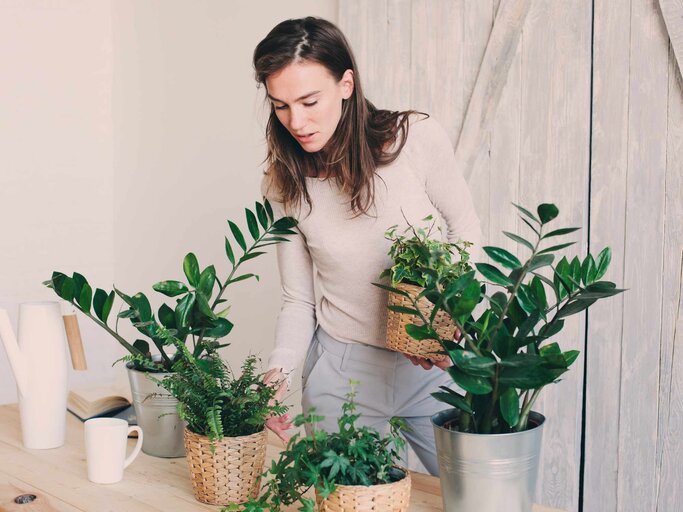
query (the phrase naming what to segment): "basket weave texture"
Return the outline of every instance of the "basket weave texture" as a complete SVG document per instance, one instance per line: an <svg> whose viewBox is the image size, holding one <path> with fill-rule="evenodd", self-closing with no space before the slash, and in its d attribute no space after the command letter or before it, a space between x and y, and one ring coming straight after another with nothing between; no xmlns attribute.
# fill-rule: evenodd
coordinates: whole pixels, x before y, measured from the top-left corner
<svg viewBox="0 0 683 512"><path fill-rule="evenodd" d="M248 436L226 437L214 443L215 450L213 452L208 437L196 434L185 428L184 439L187 460L195 498L201 502L214 505L226 505L232 502L243 503L259 494L260 475L263 471L266 452L267 434L266 430Z"/></svg>
<svg viewBox="0 0 683 512"><path fill-rule="evenodd" d="M446 355L439 354L443 349L440 343L435 340L416 340L410 337L404 328L408 324L423 325L422 320L417 316L389 310L387 320L387 340L386 347L391 350L414 356L431 359L433 361L442 361ZM449 315L441 309L434 319L433 326L441 338L448 339L453 339L456 327ZM388 296L388 305L407 307L414 309L412 302L406 297L390 292ZM434 306L426 297L421 297L418 301L418 309L427 319L431 314ZM400 283L394 287L406 292L413 298L423 291L421 287L409 284Z"/></svg>
<svg viewBox="0 0 683 512"><path fill-rule="evenodd" d="M335 491L324 500L317 496L318 512L406 512L409 508L411 484L410 473L405 471L406 476L402 480L395 482L370 486L354 485L337 485Z"/></svg>

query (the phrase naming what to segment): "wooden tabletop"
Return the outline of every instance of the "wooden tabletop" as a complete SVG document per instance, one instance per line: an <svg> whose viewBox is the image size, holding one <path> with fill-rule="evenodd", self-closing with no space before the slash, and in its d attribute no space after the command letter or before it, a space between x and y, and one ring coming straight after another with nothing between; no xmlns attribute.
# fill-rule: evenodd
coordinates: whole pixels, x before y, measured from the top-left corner
<svg viewBox="0 0 683 512"><path fill-rule="evenodd" d="M221 508L202 504L194 499L185 458L163 459L149 456L143 453L125 470L123 481L116 484L104 485L94 484L87 480L83 433L83 424L71 414L67 414L67 433L65 446L49 450L28 450L22 446L18 409L16 405L0 406L0 512L50 512L54 511L121 512L163 512L211 510L215 512ZM411 512L442 511L439 483L437 478L413 472L412 477ZM39 498L27 505L14 504L14 498L23 494L34 494ZM268 458L276 457L280 448L274 443L268 446ZM560 512L544 507L534 506L534 512ZM129 444L133 445L135 441L130 439Z"/></svg>

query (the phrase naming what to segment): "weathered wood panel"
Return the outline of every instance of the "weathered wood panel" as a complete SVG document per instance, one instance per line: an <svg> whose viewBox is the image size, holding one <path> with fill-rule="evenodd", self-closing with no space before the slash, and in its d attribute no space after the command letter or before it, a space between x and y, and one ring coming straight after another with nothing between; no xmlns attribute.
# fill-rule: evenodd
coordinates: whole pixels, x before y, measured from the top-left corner
<svg viewBox="0 0 683 512"><path fill-rule="evenodd" d="M683 444L681 440L683 433L683 80L672 50L669 59L668 128L667 141L667 165L665 187L664 236L663 293L662 314L660 390L657 457L659 479L657 491L657 511L680 509L683 499Z"/></svg>
<svg viewBox="0 0 683 512"><path fill-rule="evenodd" d="M654 1L637 0L631 4L629 107L628 128L629 132L626 195L624 286L631 290L624 295L623 333L621 357L622 374L620 392L619 427L619 467L617 483L617 506L619 510L638 512L654 510L656 498L656 453L662 297L662 264L664 241L663 225L664 217L667 128L668 66L668 44L662 18Z"/></svg>
<svg viewBox="0 0 683 512"><path fill-rule="evenodd" d="M593 112L590 214L590 246L593 253L608 245L613 251L612 263L607 277L621 285L624 281L624 245L626 198L626 175L628 159L628 129L630 34L625 28L630 24L630 3L599 0L595 2L594 18L593 73ZM623 299L622 295L595 305L588 314L587 353L584 497L584 511L617 510L617 474L619 467L618 453L621 362Z"/></svg>

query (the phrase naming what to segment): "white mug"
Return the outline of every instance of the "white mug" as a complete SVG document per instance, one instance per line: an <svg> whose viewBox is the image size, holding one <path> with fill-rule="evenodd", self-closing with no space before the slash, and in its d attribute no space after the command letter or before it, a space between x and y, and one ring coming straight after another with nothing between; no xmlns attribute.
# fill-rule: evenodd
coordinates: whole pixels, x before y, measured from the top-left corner
<svg viewBox="0 0 683 512"><path fill-rule="evenodd" d="M88 479L94 483L107 484L119 482L123 477L123 470L130 465L139 453L142 445L143 437L142 429L138 426L129 426L125 420L114 418L95 418L85 421L85 442ZM138 431L137 443L131 455L126 458L126 452L128 435L134 431Z"/></svg>

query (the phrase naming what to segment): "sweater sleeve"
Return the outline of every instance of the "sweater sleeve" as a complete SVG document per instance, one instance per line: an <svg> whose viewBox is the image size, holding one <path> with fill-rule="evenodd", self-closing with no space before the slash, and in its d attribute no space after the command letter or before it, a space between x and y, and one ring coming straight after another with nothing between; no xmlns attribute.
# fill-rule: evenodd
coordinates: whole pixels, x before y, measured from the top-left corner
<svg viewBox="0 0 683 512"><path fill-rule="evenodd" d="M305 238L298 228L293 228L298 234L287 236L289 241L279 243L276 247L277 259L282 291L282 306L276 323L275 340L275 347L268 360L268 368L279 368L290 378L293 370L299 366L304 357L316 328L315 298L312 261ZM277 219L284 215L281 203L271 201Z"/></svg>
<svg viewBox="0 0 683 512"><path fill-rule="evenodd" d="M460 240L470 242L474 245L470 250L472 261L478 261L482 236L479 217L476 212L470 191L461 169L456 166L453 147L446 132L436 120L430 118L411 123L409 135L412 151L412 161L422 175L428 197L446 224L448 242L454 243Z"/></svg>

